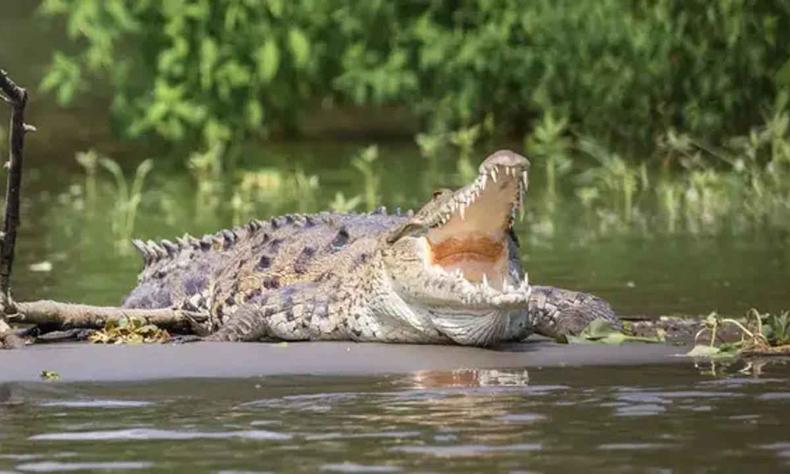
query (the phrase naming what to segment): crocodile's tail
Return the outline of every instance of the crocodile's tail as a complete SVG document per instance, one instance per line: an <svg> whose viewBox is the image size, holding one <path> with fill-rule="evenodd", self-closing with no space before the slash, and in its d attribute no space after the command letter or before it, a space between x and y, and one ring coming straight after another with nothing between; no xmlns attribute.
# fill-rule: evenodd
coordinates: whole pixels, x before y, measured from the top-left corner
<svg viewBox="0 0 790 474"><path fill-rule="evenodd" d="M290 214L273 218L267 221L253 220L242 226L223 230L198 238L186 234L174 242L169 240L152 241L133 240L132 243L144 258L144 267L138 278L138 285L124 300L124 307L149 308L181 306L199 298L207 299L208 291L218 270L228 264L228 260L239 245L251 244L260 233L286 239L303 228L334 223L338 219L353 217L361 218L365 215L321 213L313 215ZM379 208L368 215L387 215L385 208ZM399 209L394 215L400 215Z"/></svg>
<svg viewBox="0 0 790 474"><path fill-rule="evenodd" d="M200 306L206 302L208 288L215 270L226 258L231 249L241 240L247 238L262 227L264 223L260 221L252 221L245 226L224 230L198 238L187 234L175 240L145 241L137 239L131 242L144 259L144 266L138 278L138 284L124 300L123 306L138 308L156 308L176 306Z"/></svg>
<svg viewBox="0 0 790 474"><path fill-rule="evenodd" d="M126 298L123 303L124 307L153 308L176 306L198 306L207 299L207 289L210 287L214 273L225 264L236 246L245 242L249 242L254 235L260 232L271 233L288 226L299 227L315 225L317 221L313 216L295 215L287 215L274 218L268 221L252 220L245 225L230 229L226 229L198 238L187 234L175 240L145 241L137 239L131 242L144 259L144 266L138 278L138 285Z"/></svg>

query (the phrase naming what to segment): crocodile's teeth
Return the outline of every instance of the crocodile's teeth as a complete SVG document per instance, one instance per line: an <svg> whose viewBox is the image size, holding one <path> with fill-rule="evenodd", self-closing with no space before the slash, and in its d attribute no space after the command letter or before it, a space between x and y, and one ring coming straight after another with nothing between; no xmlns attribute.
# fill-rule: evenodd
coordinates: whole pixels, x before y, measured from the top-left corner
<svg viewBox="0 0 790 474"><path fill-rule="evenodd" d="M465 208L466 208L463 204L459 206L459 211L461 219L462 220L466 219L465 218Z"/></svg>
<svg viewBox="0 0 790 474"><path fill-rule="evenodd" d="M529 278L527 273L524 273L524 275L521 283L519 287L519 291L524 291L528 289L530 285L529 284Z"/></svg>
<svg viewBox="0 0 790 474"><path fill-rule="evenodd" d="M495 167L493 170L492 168L491 175L492 180L495 184L497 181L497 172Z"/></svg>
<svg viewBox="0 0 790 474"><path fill-rule="evenodd" d="M484 287L488 287L489 285L489 283L486 274L484 273L482 277L482 284Z"/></svg>
<svg viewBox="0 0 790 474"><path fill-rule="evenodd" d="M528 173L527 171L523 171L522 174L522 180L524 185L525 191L528 186Z"/></svg>
<svg viewBox="0 0 790 474"><path fill-rule="evenodd" d="M481 182L480 187L481 189L485 189L488 176L487 174L483 174L481 178Z"/></svg>

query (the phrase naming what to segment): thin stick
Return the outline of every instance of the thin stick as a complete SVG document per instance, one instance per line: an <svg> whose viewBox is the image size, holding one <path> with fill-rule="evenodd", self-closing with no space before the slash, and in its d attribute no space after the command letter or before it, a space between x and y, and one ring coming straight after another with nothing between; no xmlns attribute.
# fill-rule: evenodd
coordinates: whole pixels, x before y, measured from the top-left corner
<svg viewBox="0 0 790 474"><path fill-rule="evenodd" d="M9 171L6 191L5 210L2 239L2 244L0 248L0 301L6 313L11 312L12 301L10 296L11 278L17 231L20 217L19 206L22 172L24 139L25 133L36 129L24 123L24 115L28 97L26 90L18 86L10 79L5 71L0 68L0 88L6 100L12 107L9 136Z"/></svg>

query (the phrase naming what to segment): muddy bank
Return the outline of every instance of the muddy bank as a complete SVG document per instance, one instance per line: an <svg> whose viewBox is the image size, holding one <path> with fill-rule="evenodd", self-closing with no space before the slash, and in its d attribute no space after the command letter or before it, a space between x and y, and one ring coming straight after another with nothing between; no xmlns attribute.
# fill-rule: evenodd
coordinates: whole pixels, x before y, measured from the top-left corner
<svg viewBox="0 0 790 474"><path fill-rule="evenodd" d="M314 342L279 344L257 343L198 343L178 345L98 345L75 343L31 346L21 350L0 351L0 382L39 380L41 370L56 371L64 381L122 381L190 377L243 377L267 375L319 374L326 375L368 375L409 372L419 370L447 370L465 368L527 368L594 365L633 365L689 361L674 355L685 353L689 348L659 344L625 344L620 346L586 345L565 345L547 341L534 341L499 347L495 350L450 346L331 342Z"/></svg>

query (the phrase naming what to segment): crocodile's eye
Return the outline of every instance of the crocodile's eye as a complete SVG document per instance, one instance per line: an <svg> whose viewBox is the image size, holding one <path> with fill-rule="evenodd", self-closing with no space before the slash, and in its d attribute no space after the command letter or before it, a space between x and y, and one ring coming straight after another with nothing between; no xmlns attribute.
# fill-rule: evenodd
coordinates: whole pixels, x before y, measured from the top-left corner
<svg viewBox="0 0 790 474"><path fill-rule="evenodd" d="M448 188L439 188L435 190L434 190L432 194L432 198L435 199L440 197L441 196L452 192L452 190Z"/></svg>
<svg viewBox="0 0 790 474"><path fill-rule="evenodd" d="M404 237L408 235L423 234L427 232L427 228L423 224L418 222L410 221L390 232L387 238L387 243L392 244Z"/></svg>

